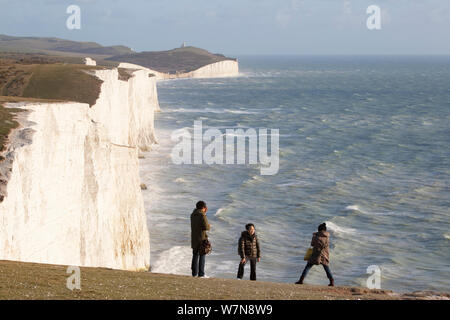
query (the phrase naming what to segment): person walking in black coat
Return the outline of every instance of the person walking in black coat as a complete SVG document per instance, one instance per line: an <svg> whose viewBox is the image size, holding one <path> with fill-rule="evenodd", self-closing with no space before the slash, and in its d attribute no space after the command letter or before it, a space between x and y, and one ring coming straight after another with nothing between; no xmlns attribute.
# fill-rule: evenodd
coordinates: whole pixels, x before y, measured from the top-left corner
<svg viewBox="0 0 450 320"><path fill-rule="evenodd" d="M256 281L256 263L260 261L260 249L259 242L257 236L255 232L255 226L250 223L245 226L247 231L243 231L239 240L238 251L239 256L240 254L241 260L238 269L237 278L242 280L244 273L244 267L247 261L250 261L251 272L250 275L250 280Z"/></svg>
<svg viewBox="0 0 450 320"><path fill-rule="evenodd" d="M193 254L191 266L192 274L193 277L199 276L200 277L205 277L205 254L200 251L201 245L203 241L208 239L206 231L210 230L210 225L207 218L206 213L208 209L204 201L199 201L196 205L196 209L192 213L190 218L191 222L191 247L193 250Z"/></svg>

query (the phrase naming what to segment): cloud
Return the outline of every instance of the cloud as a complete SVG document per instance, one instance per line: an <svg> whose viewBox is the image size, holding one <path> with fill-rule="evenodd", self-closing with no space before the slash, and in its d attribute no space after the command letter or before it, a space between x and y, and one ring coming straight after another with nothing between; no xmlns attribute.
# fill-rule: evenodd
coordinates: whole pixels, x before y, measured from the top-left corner
<svg viewBox="0 0 450 320"><path fill-rule="evenodd" d="M428 15L430 20L435 23L440 24L444 24L449 25L450 17L450 5L447 5L447 7L438 7L431 10Z"/></svg>
<svg viewBox="0 0 450 320"><path fill-rule="evenodd" d="M209 18L216 18L217 16L217 12L214 10L209 10L205 12L205 16Z"/></svg>
<svg viewBox="0 0 450 320"><path fill-rule="evenodd" d="M345 0L343 6L343 11L345 15L351 15L352 13L351 2L349 0Z"/></svg>
<svg viewBox="0 0 450 320"><path fill-rule="evenodd" d="M276 14L275 19L278 25L284 28L288 26L292 19L292 16L287 10L283 9L282 10L278 10Z"/></svg>

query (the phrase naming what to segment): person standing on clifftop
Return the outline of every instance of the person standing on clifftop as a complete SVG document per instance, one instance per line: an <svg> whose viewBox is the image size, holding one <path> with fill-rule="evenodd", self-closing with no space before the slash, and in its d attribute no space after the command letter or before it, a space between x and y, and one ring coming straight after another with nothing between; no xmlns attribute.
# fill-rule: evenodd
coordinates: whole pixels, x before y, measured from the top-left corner
<svg viewBox="0 0 450 320"><path fill-rule="evenodd" d="M318 232L313 233L313 236L311 241L311 245L313 249L311 256L299 280L295 284L303 284L304 279L309 271L313 265L317 265L322 264L325 271L330 282L328 286L334 286L334 279L329 267L329 237L330 235L327 231L326 225L327 224L323 223L318 226Z"/></svg>
<svg viewBox="0 0 450 320"><path fill-rule="evenodd" d="M241 259L238 269L237 278L242 280L244 273L244 267L247 261L250 261L250 265L251 271L250 276L250 280L256 281L256 263L260 261L260 249L259 242L257 236L255 232L254 224L250 223L245 226L247 231L243 231L239 239L238 244L238 254L240 255Z"/></svg>
<svg viewBox="0 0 450 320"><path fill-rule="evenodd" d="M205 277L205 254L200 253L200 249L203 241L209 239L205 231L210 230L210 225L206 216L207 208L205 201L199 201L196 205L196 209L192 213L190 218L191 222L191 247L193 250L193 255L191 268L193 277Z"/></svg>

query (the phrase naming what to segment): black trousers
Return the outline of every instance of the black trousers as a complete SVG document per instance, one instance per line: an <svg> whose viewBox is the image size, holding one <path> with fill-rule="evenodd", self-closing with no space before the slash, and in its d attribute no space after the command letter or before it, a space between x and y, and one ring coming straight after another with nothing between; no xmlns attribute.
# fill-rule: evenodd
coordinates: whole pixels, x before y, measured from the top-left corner
<svg viewBox="0 0 450 320"><path fill-rule="evenodd" d="M246 256L246 261L250 261L250 270L251 268L250 275L250 280L256 281L256 262L257 258L247 257ZM244 267L246 263L240 263L238 269L237 278L242 279L244 274Z"/></svg>
<svg viewBox="0 0 450 320"><path fill-rule="evenodd" d="M193 254L191 268L193 277L197 276L201 277L205 276L205 259L206 255L200 255L198 251L199 250L193 250Z"/></svg>

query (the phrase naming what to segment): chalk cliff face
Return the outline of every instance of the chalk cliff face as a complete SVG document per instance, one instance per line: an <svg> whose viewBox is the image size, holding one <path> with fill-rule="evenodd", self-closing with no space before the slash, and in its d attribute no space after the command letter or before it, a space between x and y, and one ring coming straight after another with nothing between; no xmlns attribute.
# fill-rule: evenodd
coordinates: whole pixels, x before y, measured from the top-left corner
<svg viewBox="0 0 450 320"><path fill-rule="evenodd" d="M96 61L88 57L87 56L84 60L86 66L87 65L92 66L96 66Z"/></svg>
<svg viewBox="0 0 450 320"><path fill-rule="evenodd" d="M9 103L6 107L22 108L26 111L18 114L20 126L11 133L7 150L1 154L6 158L0 163L1 193L5 198L0 203L0 260L13 260L30 262L112 268L130 270L148 270L150 260L150 242L140 185L138 154L140 150L147 150L156 140L154 129L154 112L159 111L156 83L157 79L196 77L212 77L235 76L239 73L236 61L221 61L186 74L170 75L156 72L136 65L120 64L119 68L131 68L132 78L120 81L118 69L108 70L96 70L95 75L103 81L100 94L95 104L91 107L87 104L73 102L57 103Z"/></svg>
<svg viewBox="0 0 450 320"><path fill-rule="evenodd" d="M213 63L192 71L185 73L172 74L164 73L149 69L135 64L127 63L121 63L118 67L129 68L142 69L154 74L157 79L167 79L190 78L205 78L228 77L234 77L239 75L239 71L238 62L233 60L224 60L219 62Z"/></svg>
<svg viewBox="0 0 450 320"><path fill-rule="evenodd" d="M188 73L188 77L197 78L206 78L223 77L227 77L238 76L239 72L238 65L238 61L229 60L225 60L216 63L210 64Z"/></svg>
<svg viewBox="0 0 450 320"><path fill-rule="evenodd" d="M15 104L11 106L29 110L19 116L20 127L14 131L10 137L11 142L4 155L6 159L0 166L11 168L5 199L0 205L0 259L83 266L97 266L131 270L145 270L149 268L150 255L149 236L140 185L138 157L139 149L145 149L155 142L153 112L159 109L156 91L156 80L145 70L136 70L128 81L118 80L118 70L96 70L96 75L102 80L101 93L95 105L90 108L88 104L76 103L53 103Z"/></svg>

